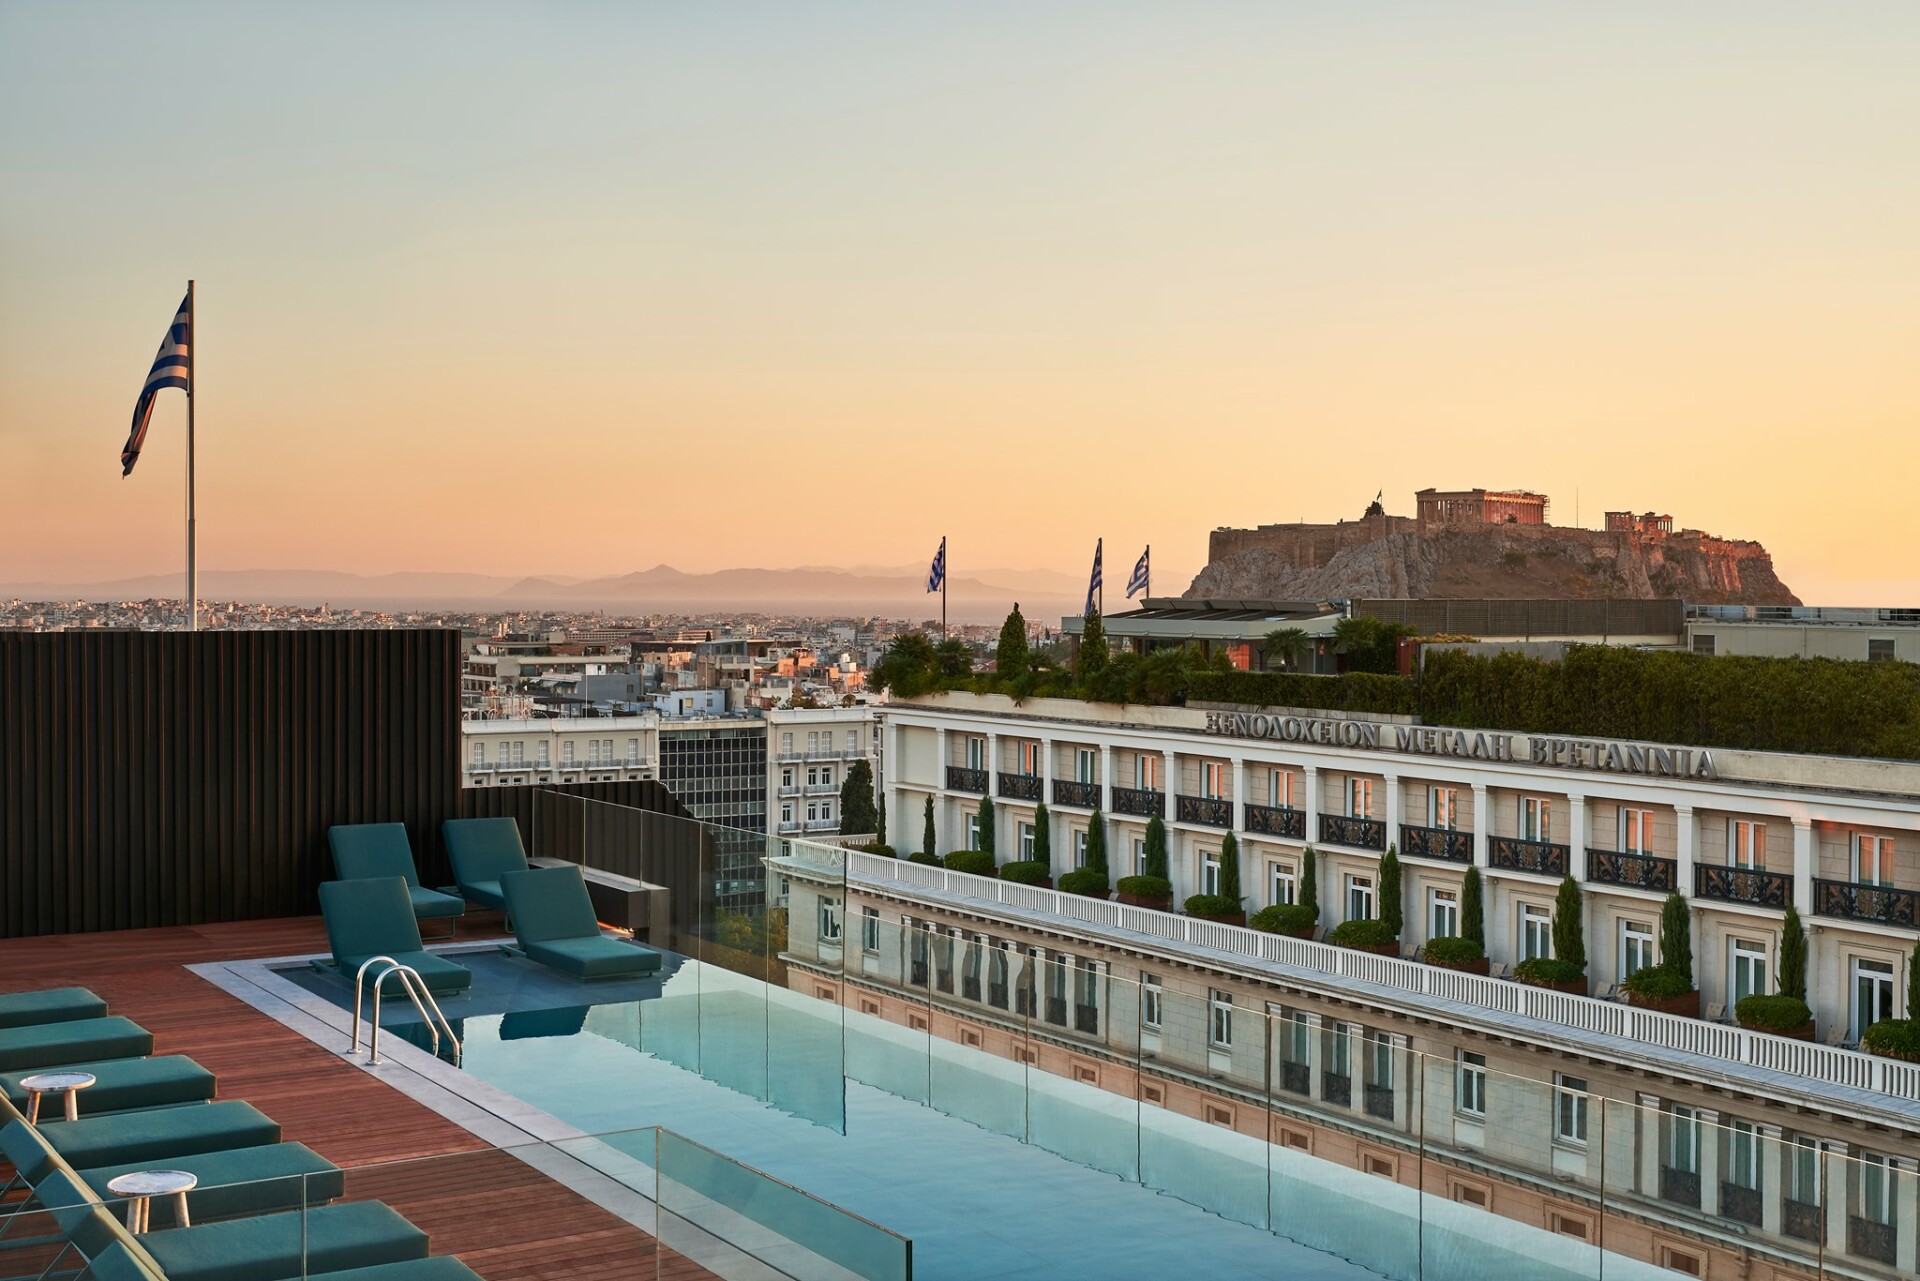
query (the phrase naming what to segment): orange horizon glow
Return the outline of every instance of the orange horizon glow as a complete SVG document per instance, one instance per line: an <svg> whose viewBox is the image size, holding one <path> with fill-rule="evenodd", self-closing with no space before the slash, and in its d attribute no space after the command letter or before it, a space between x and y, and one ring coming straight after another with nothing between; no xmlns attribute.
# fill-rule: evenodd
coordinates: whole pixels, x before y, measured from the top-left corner
<svg viewBox="0 0 1920 1281"><path fill-rule="evenodd" d="M0 584L118 580L180 570L184 399L164 391L138 468L122 481L116 459L146 367L188 276L197 278L200 566L598 576L650 568L923 565L946 534L952 575L1041 566L1083 579L1096 537L1105 537L1109 608L1142 544L1153 544L1156 595L1185 589L1216 526L1356 518L1377 490L1403 515L1418 488L1526 488L1551 495L1553 523L1598 527L1605 509L1670 512L1679 526L1766 543L1787 586L1810 604L1920 605L1920 515L1910 493L1920 425L1920 163L1920 9L1882 5L1531 6L1486 2L1446 8L1288 4L623 8L408 5L330 13L183 4L158 28L135 6L11 5L0 20Z"/></svg>

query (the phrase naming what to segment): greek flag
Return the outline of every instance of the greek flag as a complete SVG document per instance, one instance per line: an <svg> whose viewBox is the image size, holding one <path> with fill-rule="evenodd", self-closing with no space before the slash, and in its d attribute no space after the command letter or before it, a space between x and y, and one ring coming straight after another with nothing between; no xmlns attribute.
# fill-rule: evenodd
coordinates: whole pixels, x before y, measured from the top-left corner
<svg viewBox="0 0 1920 1281"><path fill-rule="evenodd" d="M1135 566L1127 583L1125 595L1130 599L1137 593L1149 591L1150 571L1149 567L1150 547L1142 553Z"/></svg>
<svg viewBox="0 0 1920 1281"><path fill-rule="evenodd" d="M945 565L947 545L946 538L943 537L938 550L932 561L927 581L926 592L931 593L941 591L944 585L946 569Z"/></svg>
<svg viewBox="0 0 1920 1281"><path fill-rule="evenodd" d="M184 299L159 349L134 410L131 431L121 454L123 477L130 474L140 454L148 428L156 394L164 388L179 388L191 394L190 375L190 313L188 300Z"/></svg>
<svg viewBox="0 0 1920 1281"><path fill-rule="evenodd" d="M1102 582L1102 541L1097 539L1084 614L1090 616L1098 612L1098 600Z"/></svg>

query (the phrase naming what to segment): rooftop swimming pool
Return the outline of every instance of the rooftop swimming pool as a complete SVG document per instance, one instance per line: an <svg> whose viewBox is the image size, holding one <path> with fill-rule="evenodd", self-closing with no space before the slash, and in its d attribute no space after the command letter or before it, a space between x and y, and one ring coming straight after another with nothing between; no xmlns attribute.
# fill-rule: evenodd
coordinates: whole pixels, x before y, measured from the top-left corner
<svg viewBox="0 0 1920 1281"><path fill-rule="evenodd" d="M921 1278L1050 1278L1164 1276L1327 1279L1382 1275L1439 1281L1511 1276L1552 1280L1600 1277L1604 1256L1596 1247L1082 1082L695 960L672 956L661 975L642 981L582 985L495 949L452 954L475 973L472 990L441 1002L463 1042L463 1071L589 1134L643 1175L652 1172L658 1126L740 1161L912 1240L912 1272ZM280 975L345 1007L353 1002L349 986L312 970L287 969ZM425 1046L413 1008L389 995L382 1025ZM1607 1279L1671 1275L1620 1255L1604 1255ZM845 1276L870 1275L849 1261Z"/></svg>

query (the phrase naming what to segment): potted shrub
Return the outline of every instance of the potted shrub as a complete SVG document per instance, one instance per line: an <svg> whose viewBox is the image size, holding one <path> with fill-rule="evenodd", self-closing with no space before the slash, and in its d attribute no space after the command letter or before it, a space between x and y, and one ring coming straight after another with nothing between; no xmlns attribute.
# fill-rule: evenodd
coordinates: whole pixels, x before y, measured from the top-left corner
<svg viewBox="0 0 1920 1281"><path fill-rule="evenodd" d="M1334 945L1385 956L1397 956L1399 951L1398 942L1386 923L1376 918L1359 918L1340 923L1329 932L1326 941Z"/></svg>
<svg viewBox="0 0 1920 1281"><path fill-rule="evenodd" d="M996 850L996 828L995 807L991 796L983 796L978 806L978 849L993 858Z"/></svg>
<svg viewBox="0 0 1920 1281"><path fill-rule="evenodd" d="M1247 922L1251 927L1266 932L1311 940L1318 915L1317 907L1302 903L1270 905L1253 913Z"/></svg>
<svg viewBox="0 0 1920 1281"><path fill-rule="evenodd" d="M1484 957L1485 950L1484 909L1482 879L1478 868L1469 866L1464 874L1461 897L1461 936L1479 946Z"/></svg>
<svg viewBox="0 0 1920 1281"><path fill-rule="evenodd" d="M1052 868L1051 841L1051 822L1049 812L1044 800L1037 804L1034 820L1034 841L1033 860Z"/></svg>
<svg viewBox="0 0 1920 1281"><path fill-rule="evenodd" d="M1862 1048L1872 1053L1904 1061L1920 1063L1920 1020L1908 1019L1883 1019L1871 1025L1862 1036Z"/></svg>
<svg viewBox="0 0 1920 1281"><path fill-rule="evenodd" d="M1641 968L1626 977L1621 985L1631 1005L1664 1013L1697 1018L1700 1011L1699 995L1688 972L1670 964L1662 963Z"/></svg>
<svg viewBox="0 0 1920 1281"><path fill-rule="evenodd" d="M1103 816L1097 806L1091 817L1086 847L1086 865L1061 876L1058 887L1066 892L1103 899L1112 898L1107 861Z"/></svg>
<svg viewBox="0 0 1920 1281"><path fill-rule="evenodd" d="M1001 865L998 870L999 879L1017 883L1052 888L1053 882L1049 868L1036 860L1021 860Z"/></svg>
<svg viewBox="0 0 1920 1281"><path fill-rule="evenodd" d="M1230 832L1224 836L1220 852L1219 893L1189 896L1184 905L1188 915L1239 926L1248 924L1240 887L1237 838Z"/></svg>
<svg viewBox="0 0 1920 1281"><path fill-rule="evenodd" d="M1460 971L1484 976L1490 973L1490 964L1482 944L1464 936L1432 938L1422 947L1421 958L1433 967Z"/></svg>
<svg viewBox="0 0 1920 1281"><path fill-rule="evenodd" d="M1172 888L1170 883L1161 877L1146 875L1122 877L1117 883L1118 897L1122 903L1164 911L1170 910L1172 905Z"/></svg>
<svg viewBox="0 0 1920 1281"><path fill-rule="evenodd" d="M1240 898L1230 898L1222 894L1198 894L1187 897L1183 906L1187 915L1226 924L1243 926L1248 922Z"/></svg>
<svg viewBox="0 0 1920 1281"><path fill-rule="evenodd" d="M937 862L936 850L937 846L933 799L930 795L925 801L924 812L922 845L919 855L910 856L909 861L932 864Z"/></svg>
<svg viewBox="0 0 1920 1281"><path fill-rule="evenodd" d="M978 876L993 877L996 871L992 852L985 850L964 850L950 853L946 856L945 865L948 869Z"/></svg>
<svg viewBox="0 0 1920 1281"><path fill-rule="evenodd" d="M1691 940L1690 912L1685 899L1676 893L1669 895L1661 910L1661 962L1625 976L1621 985L1631 1005L1676 1015L1698 1018L1700 1013L1699 993L1694 979Z"/></svg>
<svg viewBox="0 0 1920 1281"><path fill-rule="evenodd" d="M1309 843L1304 849L1300 873L1298 902L1300 906L1311 909L1313 922L1317 923L1320 915L1317 893L1317 880L1316 857L1313 847Z"/></svg>
<svg viewBox="0 0 1920 1281"><path fill-rule="evenodd" d="M1555 956L1530 958L1516 965L1513 976L1523 984L1550 988L1570 994L1587 995L1587 987L1583 916L1583 898L1577 883L1569 875L1563 879L1557 893L1552 922L1552 937Z"/></svg>
<svg viewBox="0 0 1920 1281"><path fill-rule="evenodd" d="M1142 875L1170 883L1166 835L1163 819L1157 813L1150 820L1147 826L1144 843Z"/></svg>
<svg viewBox="0 0 1920 1281"><path fill-rule="evenodd" d="M1812 1042L1815 1032L1811 1009L1804 999L1783 994L1772 995L1751 995L1738 1001L1735 1008L1736 1017L1741 1027Z"/></svg>

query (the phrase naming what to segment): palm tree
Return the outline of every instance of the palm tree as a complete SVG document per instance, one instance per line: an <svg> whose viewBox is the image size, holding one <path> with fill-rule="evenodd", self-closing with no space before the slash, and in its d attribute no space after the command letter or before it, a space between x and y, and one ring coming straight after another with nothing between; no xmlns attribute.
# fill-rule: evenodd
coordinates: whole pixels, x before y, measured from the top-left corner
<svg viewBox="0 0 1920 1281"><path fill-rule="evenodd" d="M1287 671L1297 671L1302 660L1311 656L1314 648L1313 638L1303 629L1298 627L1286 627L1271 631L1264 636L1262 643L1263 652L1269 664L1277 659Z"/></svg>

